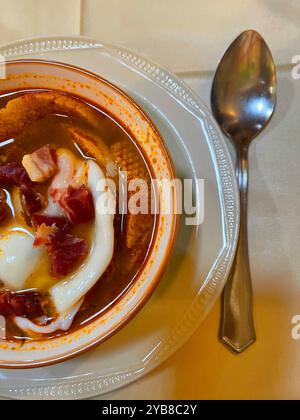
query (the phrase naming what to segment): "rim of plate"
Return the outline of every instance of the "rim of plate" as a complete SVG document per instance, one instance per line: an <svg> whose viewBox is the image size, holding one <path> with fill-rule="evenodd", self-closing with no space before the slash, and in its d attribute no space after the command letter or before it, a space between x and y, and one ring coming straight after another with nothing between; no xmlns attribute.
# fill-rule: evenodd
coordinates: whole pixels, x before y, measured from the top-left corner
<svg viewBox="0 0 300 420"><path fill-rule="evenodd" d="M10 43L0 48L0 53L7 59L13 59L28 54L43 53L52 52L103 48L113 55L141 73L143 77L151 80L157 85L166 90L182 104L187 107L205 120L210 139L212 159L218 179L219 195L223 210L222 215L225 227L226 241L226 248L211 271L198 297L175 330L157 353L152 362L142 369L133 369L106 376L96 374L94 378L84 380L79 378L75 382L63 384L63 378L58 385L47 384L36 386L32 385L20 388L16 387L9 389L8 394L1 394L6 397L17 398L50 398L89 398L115 390L132 382L150 372L178 350L196 330L220 295L231 268L236 250L239 226L240 214L238 188L232 161L220 129L206 106L202 101L184 81L168 70L145 57L135 52L120 46L105 44L91 38L71 36L52 36L54 37L32 38Z"/></svg>

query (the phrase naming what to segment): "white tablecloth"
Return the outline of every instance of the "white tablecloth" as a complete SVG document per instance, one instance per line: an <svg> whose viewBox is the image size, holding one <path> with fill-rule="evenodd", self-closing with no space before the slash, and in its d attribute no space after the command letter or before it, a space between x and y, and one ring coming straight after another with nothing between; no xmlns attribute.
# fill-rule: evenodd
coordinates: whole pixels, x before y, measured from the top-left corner
<svg viewBox="0 0 300 420"><path fill-rule="evenodd" d="M251 265L255 292L255 315L258 337L258 342L245 353L239 356L233 355L217 341L219 317L219 302L190 341L161 367L141 380L108 396L113 399L142 398L172 399L177 398L201 399L226 398L299 398L300 380L300 342L291 339L291 319L296 313L300 314L300 221L299 208L300 186L300 124L299 115L300 93L300 80L292 80L289 65L293 55L300 55L300 4L299 0L176 0L36 0L0 0L0 38L2 43L33 36L83 34L107 42L121 44L141 52L176 71L208 102L211 77L223 50L243 29L252 28L259 30L264 36L272 49L276 62L280 66L279 79L279 98L277 112L270 126L251 148L251 184L250 188L249 221Z"/></svg>
<svg viewBox="0 0 300 420"><path fill-rule="evenodd" d="M158 62L166 65L175 71L210 70L214 69L226 45L243 30L253 28L263 33L271 48L278 64L290 62L291 54L299 53L299 36L300 0L209 0L58 0L0 0L0 38L2 43L28 37L44 35L79 34L90 36L106 42L121 44L148 55Z"/></svg>

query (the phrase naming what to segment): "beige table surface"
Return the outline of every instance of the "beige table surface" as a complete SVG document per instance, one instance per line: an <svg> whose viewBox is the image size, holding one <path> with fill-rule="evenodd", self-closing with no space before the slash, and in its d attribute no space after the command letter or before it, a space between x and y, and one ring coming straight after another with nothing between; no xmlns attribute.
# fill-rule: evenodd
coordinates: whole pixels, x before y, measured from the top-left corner
<svg viewBox="0 0 300 420"><path fill-rule="evenodd" d="M279 98L277 114L263 136L256 140L251 149L251 178L249 212L249 221L251 266L255 293L255 316L258 338L257 343L240 357L233 355L217 341L219 317L219 302L193 337L166 363L139 381L106 397L112 399L181 399L300 398L300 342L291 339L292 317L300 312L300 199L300 120L300 80L293 80L289 66L293 56L300 55L300 0L171 0L42 0L0 0L0 34L1 44L32 36L84 34L106 42L121 44L141 52L179 73L199 94L208 103L212 73L224 48L239 32L250 27L259 30L269 43L279 68Z"/></svg>

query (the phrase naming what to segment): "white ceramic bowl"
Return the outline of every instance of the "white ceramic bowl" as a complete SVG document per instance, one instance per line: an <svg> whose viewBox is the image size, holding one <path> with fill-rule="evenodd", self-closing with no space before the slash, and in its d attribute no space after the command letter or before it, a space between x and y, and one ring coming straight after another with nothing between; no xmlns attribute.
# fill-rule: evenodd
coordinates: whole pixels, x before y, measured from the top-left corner
<svg viewBox="0 0 300 420"><path fill-rule="evenodd" d="M169 215L158 214L153 242L147 260L131 288L104 314L76 331L60 337L43 341L33 341L23 344L0 341L0 368L28 368L39 367L63 361L78 355L102 342L116 332L134 316L148 300L153 292L167 264L175 241L178 224L178 217L175 213L176 192L172 190L172 196ZM81 69L60 63L56 63L37 60L10 61L7 65L7 78L0 81L0 93L20 89L44 88L57 90L74 94L94 103L106 111L130 130L152 169L153 178L172 180L174 176L173 166L163 141L153 123L134 101L118 88L102 78L98 76ZM160 196L161 203L170 198Z"/></svg>

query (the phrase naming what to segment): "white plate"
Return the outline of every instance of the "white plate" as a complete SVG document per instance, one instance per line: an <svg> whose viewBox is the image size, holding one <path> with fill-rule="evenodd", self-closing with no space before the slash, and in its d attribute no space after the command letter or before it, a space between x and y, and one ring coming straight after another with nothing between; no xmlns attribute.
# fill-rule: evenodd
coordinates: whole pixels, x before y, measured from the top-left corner
<svg viewBox="0 0 300 420"><path fill-rule="evenodd" d="M231 266L236 245L239 219L238 192L232 163L220 131L206 108L195 94L179 79L171 73L137 54L118 47L105 45L83 38L52 38L19 42L0 49L0 53L9 59L22 58L36 58L60 61L82 67L101 75L124 89L146 110L160 130L170 150L179 178L205 179L205 221L199 228L181 225L177 243L171 263L156 292L140 314L115 336L94 350L63 364L39 369L18 371L0 370L0 394L4 397L24 399L64 399L87 398L114 390L135 380L159 365L175 352L191 335L202 321L220 294Z"/></svg>

